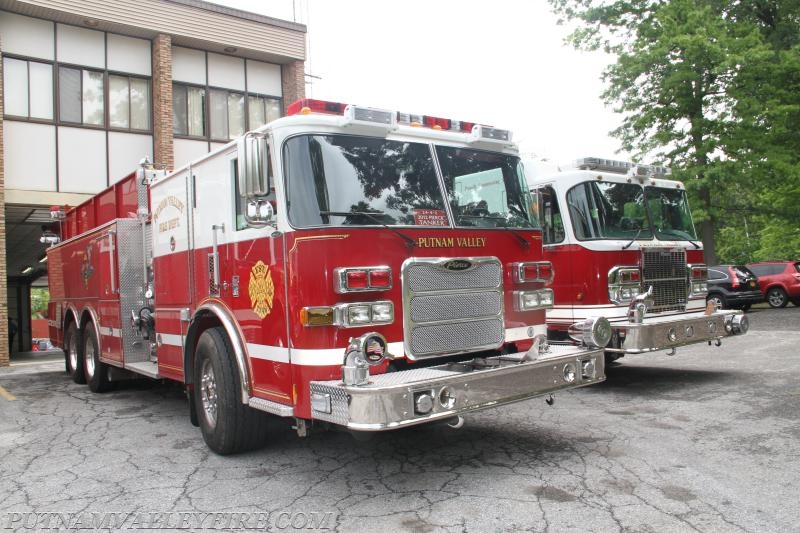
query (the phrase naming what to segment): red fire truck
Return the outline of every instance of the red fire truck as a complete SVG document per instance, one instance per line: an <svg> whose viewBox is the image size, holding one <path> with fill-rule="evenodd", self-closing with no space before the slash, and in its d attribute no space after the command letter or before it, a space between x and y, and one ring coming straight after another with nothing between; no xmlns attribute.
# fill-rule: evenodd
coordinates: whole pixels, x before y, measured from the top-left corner
<svg viewBox="0 0 800 533"><path fill-rule="evenodd" d="M608 319L612 328L609 344L605 348L607 362L626 355L668 350L674 355L676 347L703 342L720 344L723 337L748 332L748 318L740 311L724 311L707 304L707 268L704 262L702 246L696 236L683 183L668 179L670 169L596 158L584 158L572 170L540 175L533 171L529 180L539 200L545 259L550 261L557 273L553 285L555 305L546 312L550 339L568 340L570 331L589 317L602 316Z"/></svg>
<svg viewBox="0 0 800 533"><path fill-rule="evenodd" d="M65 351L66 366L73 379L99 393L130 374L184 383L189 397L191 418L212 450L223 455L257 446L266 436L270 415L292 419L300 436L314 427L339 426L354 431L378 431L435 421L460 425L464 413L602 381L606 377L598 338L609 329L605 319L596 319L584 330L584 347L546 345L545 309L552 305L552 264L542 260L541 231L510 132L476 124L316 100L302 100L291 105L287 115L167 175L147 166L64 214L61 242L48 250L51 336Z"/></svg>

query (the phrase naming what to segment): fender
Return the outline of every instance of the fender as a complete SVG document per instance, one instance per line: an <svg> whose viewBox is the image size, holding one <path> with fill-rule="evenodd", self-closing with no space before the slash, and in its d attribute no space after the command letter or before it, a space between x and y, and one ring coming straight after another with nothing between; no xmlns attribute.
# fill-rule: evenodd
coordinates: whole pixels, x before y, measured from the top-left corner
<svg viewBox="0 0 800 533"><path fill-rule="evenodd" d="M199 336L197 323L199 319L205 316L213 316L221 323L231 343L241 384L241 400L246 405L250 399L250 382L245 345L242 339L242 334L229 308L222 302L215 300L207 300L197 308L190 324L185 343L184 358L184 373L186 385L193 383L192 367L191 360L194 354L194 347Z"/></svg>
<svg viewBox="0 0 800 533"><path fill-rule="evenodd" d="M83 317L88 314L89 320L92 324L94 330L98 345L98 356L101 357L103 353L102 348L102 337L100 333L99 326L99 320L96 311L92 307L86 306L81 314L81 321L76 323L82 325Z"/></svg>

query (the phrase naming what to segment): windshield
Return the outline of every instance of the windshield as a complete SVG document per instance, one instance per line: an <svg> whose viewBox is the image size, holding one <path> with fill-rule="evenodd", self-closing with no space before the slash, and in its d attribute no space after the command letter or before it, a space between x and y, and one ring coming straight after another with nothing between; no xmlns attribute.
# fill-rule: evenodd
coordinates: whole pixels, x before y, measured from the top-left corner
<svg viewBox="0 0 800 533"><path fill-rule="evenodd" d="M661 240L697 240L684 190L653 187L642 187L636 184L593 181L580 184L570 189L567 195L567 203L576 237L580 240L607 239L652 239L654 227L656 237Z"/></svg>
<svg viewBox="0 0 800 533"><path fill-rule="evenodd" d="M596 182L592 181L580 184L570 189L567 195L568 210L576 237L581 240L604 239L652 239L652 233L645 208L643 189L640 185L624 183Z"/></svg>
<svg viewBox="0 0 800 533"><path fill-rule="evenodd" d="M283 151L289 221L296 227L355 225L451 226L449 221L430 146L425 144L346 135L301 135L286 140ZM437 152L448 189L448 198L462 226L519 227L532 227L531 205L518 157L462 149L438 147Z"/></svg>
<svg viewBox="0 0 800 533"><path fill-rule="evenodd" d="M533 204L527 187L522 165L518 157L504 154L460 148L437 146L436 151L441 168L448 198L457 226L506 227L538 227L538 222L534 215Z"/></svg>
<svg viewBox="0 0 800 533"><path fill-rule="evenodd" d="M697 240L685 191L681 189L672 189L653 187L645 187L644 191L649 213L655 229L657 238L661 240Z"/></svg>
<svg viewBox="0 0 800 533"><path fill-rule="evenodd" d="M299 227L327 225L449 225L430 149L426 144L392 141L376 138L339 135L305 135L289 139L285 144L283 152L287 187L288 214L293 225Z"/></svg>

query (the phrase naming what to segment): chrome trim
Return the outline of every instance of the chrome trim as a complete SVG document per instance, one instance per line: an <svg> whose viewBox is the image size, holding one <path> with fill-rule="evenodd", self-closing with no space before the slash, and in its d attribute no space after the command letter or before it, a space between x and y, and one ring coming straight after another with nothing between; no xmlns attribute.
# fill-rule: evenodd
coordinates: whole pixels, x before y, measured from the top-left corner
<svg viewBox="0 0 800 533"><path fill-rule="evenodd" d="M619 339L619 348L608 346L605 351L617 353L632 354L646 353L725 338L734 334L726 325L734 316L741 315L741 311L717 311L709 315L701 312L688 315L661 317L647 316L644 323L610 322L615 337ZM672 330L676 336L675 340L668 339Z"/></svg>
<svg viewBox="0 0 800 533"><path fill-rule="evenodd" d="M525 352L432 367L370 376L368 384L360 386L346 386L340 381L311 381L310 396L325 399L324 410L311 410L311 417L361 431L381 431L446 419L469 412L507 404L554 392L598 383L605 379L603 350L599 349L588 350L571 346L551 346L551 352L535 361L524 361ZM416 415L414 405L416 394L429 391L434 399L431 412ZM564 381L563 367L571 363L576 370L574 381L570 383ZM585 377L580 370L587 361L594 365L594 377Z"/></svg>
<svg viewBox="0 0 800 533"><path fill-rule="evenodd" d="M390 290L393 286L392 271L389 266L370 266L366 267L339 267L334 269L334 291L338 294L343 294L363 292L383 291ZM367 271L367 287L360 289L350 289L346 287L346 274L350 271ZM369 283L369 279L370 273L374 270L389 270L389 287L372 287Z"/></svg>
<svg viewBox="0 0 800 533"><path fill-rule="evenodd" d="M294 410L292 406L287 405L257 397L251 397L247 403L250 407L272 414L283 417L290 417L294 416Z"/></svg>
<svg viewBox="0 0 800 533"><path fill-rule="evenodd" d="M551 262L547 261L538 261L534 262L517 262L511 264L512 276L514 283L539 282L546 284L552 283L554 276L554 270ZM525 279L524 270L526 265L532 265L536 266L537 274L535 278L529 279ZM550 272L550 276L546 278L541 277L540 268L544 264L549 265Z"/></svg>
<svg viewBox="0 0 800 533"><path fill-rule="evenodd" d="M206 302L196 309L195 313L195 317L202 311L208 311L215 315L221 322L231 342L233 349L240 378L242 403L248 404L251 397L250 392L250 381L247 368L246 355L246 349L239 334L236 320L232 317L224 306L216 302ZM194 380L197 385L197 375Z"/></svg>
<svg viewBox="0 0 800 533"><path fill-rule="evenodd" d="M642 272L638 265L620 265L610 268L607 275L607 281L608 297L610 302L619 305L624 304L628 304L632 301L634 297L628 299L619 297L613 297L611 292L616 293L624 287L638 289L637 294L641 292L641 284ZM623 282L619 280L621 270L634 270L638 272L640 278L638 282Z"/></svg>
<svg viewBox="0 0 800 533"><path fill-rule="evenodd" d="M513 291L513 299L515 311L524 312L538 310L549 309L553 307L554 295L552 289L537 289L539 290L521 291ZM539 304L533 307L524 307L523 302L524 295L529 294L530 293L536 293ZM549 293L549 299L551 303L547 304L541 304L541 293Z"/></svg>
<svg viewBox="0 0 800 533"><path fill-rule="evenodd" d="M504 274L503 266L497 257L490 256L478 257L412 257L405 260L402 264L400 270L403 304L403 314L404 348L406 356L409 360L467 353L485 350L497 349L503 345L505 336L505 329L503 325L502 338L498 343L472 346L467 350L451 350L417 356L412 347L413 334L415 327L427 327L439 325L497 320L504 324L505 302L503 282ZM443 296L475 293L486 292L497 293L499 300L499 312L495 314L483 315L466 318L446 318L442 320L432 320L421 322L415 322L412 318L412 301L415 296ZM466 287L451 289L436 289L413 292L409 286L408 271L412 266L420 264L438 268L447 272L467 272L472 271L485 264L495 264L499 272L497 285L481 287ZM443 265L455 260L467 261L471 265L467 270L457 271L445 270Z"/></svg>

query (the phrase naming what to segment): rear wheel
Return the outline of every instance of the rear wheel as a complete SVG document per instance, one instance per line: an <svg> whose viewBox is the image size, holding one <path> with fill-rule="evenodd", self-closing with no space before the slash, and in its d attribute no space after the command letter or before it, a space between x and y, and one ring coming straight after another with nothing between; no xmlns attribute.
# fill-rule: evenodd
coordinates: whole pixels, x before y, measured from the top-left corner
<svg viewBox="0 0 800 533"><path fill-rule="evenodd" d="M199 424L204 440L211 450L221 455L227 455L257 448L265 444L270 421L268 415L242 404L240 380L234 360L232 348L223 328L217 327L203 331L198 341L194 364L194 388L193 399Z"/></svg>
<svg viewBox="0 0 800 533"><path fill-rule="evenodd" d="M773 287L768 290L766 295L768 304L774 308L781 308L786 307L788 302L788 298L786 292L782 288L778 287Z"/></svg>
<svg viewBox="0 0 800 533"><path fill-rule="evenodd" d="M84 332L84 368L87 382L89 387L92 392L99 393L108 391L111 387L112 383L108 380L108 366L100 361L99 354L99 345L94 327L89 322Z"/></svg>
<svg viewBox="0 0 800 533"><path fill-rule="evenodd" d="M710 295L706 298L707 302L713 302L717 309L726 309L726 303L725 299L722 295L714 293Z"/></svg>
<svg viewBox="0 0 800 533"><path fill-rule="evenodd" d="M75 383L80 384L85 384L86 380L84 370L84 362L82 350L83 345L81 332L78 328L76 323L72 322L68 327L65 334L64 342L66 365L67 372Z"/></svg>

